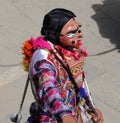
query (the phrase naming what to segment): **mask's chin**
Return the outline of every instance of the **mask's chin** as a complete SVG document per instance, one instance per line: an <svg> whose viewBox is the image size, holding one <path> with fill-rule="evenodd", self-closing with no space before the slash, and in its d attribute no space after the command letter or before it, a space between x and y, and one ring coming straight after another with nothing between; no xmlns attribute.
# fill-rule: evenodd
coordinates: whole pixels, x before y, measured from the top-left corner
<svg viewBox="0 0 120 123"><path fill-rule="evenodd" d="M73 46L69 45L66 45L68 46L64 46L64 48L70 51L75 51L73 50L77 48L76 47L72 45Z"/></svg>

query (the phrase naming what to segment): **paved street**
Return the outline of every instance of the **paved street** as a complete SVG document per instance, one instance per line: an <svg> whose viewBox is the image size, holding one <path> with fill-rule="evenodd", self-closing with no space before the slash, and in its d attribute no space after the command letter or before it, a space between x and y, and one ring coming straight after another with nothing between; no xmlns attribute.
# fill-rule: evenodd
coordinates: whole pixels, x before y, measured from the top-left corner
<svg viewBox="0 0 120 123"><path fill-rule="evenodd" d="M54 8L59 8L57 7L66 8L72 10L77 16L78 21L82 22L83 39L83 43L87 48L89 55L86 59L85 70L86 75L87 79L92 95L92 97L97 107L101 109L103 113L104 119L104 123L120 123L120 61L120 0L53 0L4 0L0 0L0 123L11 123L10 118L9 120L10 115L18 111L24 88L27 77L27 73L23 71L22 64L22 60L21 47L23 42L28 39L32 36L35 37L39 36L42 22L44 15L49 11ZM28 115L30 103L34 100L29 86L22 112L23 117L21 123L25 123L24 122Z"/></svg>

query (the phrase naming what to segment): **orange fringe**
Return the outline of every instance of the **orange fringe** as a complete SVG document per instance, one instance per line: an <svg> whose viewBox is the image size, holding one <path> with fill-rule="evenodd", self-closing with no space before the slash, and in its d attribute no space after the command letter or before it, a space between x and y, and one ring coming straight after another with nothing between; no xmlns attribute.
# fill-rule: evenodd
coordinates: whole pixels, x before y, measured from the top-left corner
<svg viewBox="0 0 120 123"><path fill-rule="evenodd" d="M33 48L31 41L32 40L28 40L24 42L22 47L23 61L23 66L25 71L28 71L28 67L29 67L30 60L34 51Z"/></svg>

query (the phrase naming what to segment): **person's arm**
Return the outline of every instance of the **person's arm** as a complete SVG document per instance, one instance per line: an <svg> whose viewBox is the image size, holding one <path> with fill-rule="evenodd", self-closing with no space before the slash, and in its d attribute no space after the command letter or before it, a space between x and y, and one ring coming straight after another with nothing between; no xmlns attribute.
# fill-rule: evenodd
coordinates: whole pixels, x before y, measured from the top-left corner
<svg viewBox="0 0 120 123"><path fill-rule="evenodd" d="M39 79L39 86L38 91L39 89L38 93L39 99L42 100L43 103L45 108L46 108L45 110L51 114L49 115L53 115L57 118L60 118L63 122L64 123L68 123L68 119L71 119L70 123L75 123L75 120L70 109L69 109L67 105L65 105L63 100L60 94L59 95L59 91L57 87L58 81L57 83L56 74L56 70L54 66L49 61L45 60L43 60L36 64L39 64L34 66L37 68L35 68L37 72L35 72L39 75L37 75Z"/></svg>
<svg viewBox="0 0 120 123"><path fill-rule="evenodd" d="M91 119L95 122L99 123L103 123L103 118L102 113L97 107L96 109L91 98L90 91L89 93L89 88L85 79L84 78L84 82L82 87L84 88L84 97L86 101L87 106L88 106L87 110L88 114L92 115L91 116ZM84 75L84 77L85 77L85 76Z"/></svg>

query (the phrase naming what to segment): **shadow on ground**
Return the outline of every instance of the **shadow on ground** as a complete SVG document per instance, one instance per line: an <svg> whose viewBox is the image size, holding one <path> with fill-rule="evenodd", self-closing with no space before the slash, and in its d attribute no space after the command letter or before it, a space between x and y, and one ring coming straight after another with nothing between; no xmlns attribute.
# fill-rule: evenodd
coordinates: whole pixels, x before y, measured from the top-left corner
<svg viewBox="0 0 120 123"><path fill-rule="evenodd" d="M95 13L96 14L92 15L92 20L93 18L96 22L99 28L99 31L102 37L110 39L107 41L109 41L116 47L108 51L102 52L104 53L99 53L98 55L104 54L112 51L117 49L120 54L120 0L104 0L103 3L104 4L96 4L92 5L93 10L94 8Z"/></svg>

